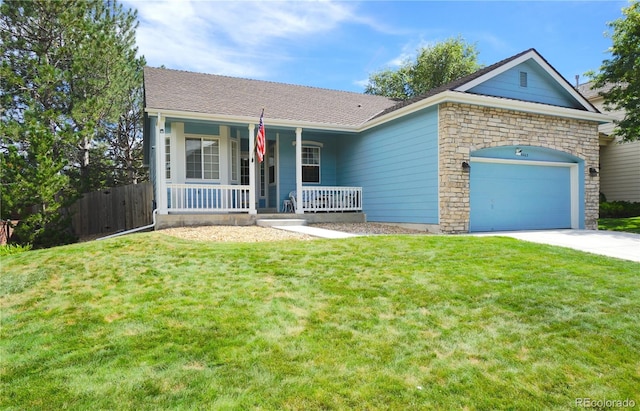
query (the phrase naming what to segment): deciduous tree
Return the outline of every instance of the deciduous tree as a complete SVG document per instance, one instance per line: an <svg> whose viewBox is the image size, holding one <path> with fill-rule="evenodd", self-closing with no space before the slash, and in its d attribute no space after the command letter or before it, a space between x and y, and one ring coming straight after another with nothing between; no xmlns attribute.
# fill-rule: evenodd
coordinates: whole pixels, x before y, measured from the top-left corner
<svg viewBox="0 0 640 411"><path fill-rule="evenodd" d="M640 140L640 2L634 1L627 7L622 10L625 16L608 24L614 31L608 34L612 37L611 58L604 60L598 74L594 76L594 88L600 88L611 84L611 89L603 93L606 108L625 111L625 117L617 123L614 133L626 141Z"/></svg>
<svg viewBox="0 0 640 411"><path fill-rule="evenodd" d="M481 66L477 61L478 52L475 45L467 44L461 37L447 39L442 42L420 49L415 60L408 59L397 69L385 69L370 75L368 84L365 89L365 93L385 96L400 99L405 99L425 93L432 89L448 83L459 78L477 71Z"/></svg>

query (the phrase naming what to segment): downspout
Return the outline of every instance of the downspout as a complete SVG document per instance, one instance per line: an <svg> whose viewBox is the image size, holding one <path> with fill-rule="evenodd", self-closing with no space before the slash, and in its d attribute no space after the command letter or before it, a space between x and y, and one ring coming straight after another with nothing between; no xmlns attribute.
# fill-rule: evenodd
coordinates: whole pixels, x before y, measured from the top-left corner
<svg viewBox="0 0 640 411"><path fill-rule="evenodd" d="M125 231L119 232L114 234L99 238L96 239L96 241L101 240L107 239L115 237L132 233L149 229L154 228L156 224L156 219L157 209L154 209L152 214L152 218L153 222L152 224L140 227Z"/></svg>

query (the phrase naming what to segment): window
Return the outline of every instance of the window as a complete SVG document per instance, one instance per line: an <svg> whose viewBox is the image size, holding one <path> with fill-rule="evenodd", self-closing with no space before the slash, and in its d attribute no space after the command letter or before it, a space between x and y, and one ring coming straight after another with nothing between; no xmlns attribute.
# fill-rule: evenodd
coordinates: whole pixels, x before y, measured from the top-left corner
<svg viewBox="0 0 640 411"><path fill-rule="evenodd" d="M275 143L274 145L273 143L268 145L268 150L267 159L268 165L269 179L268 180L269 184L275 184L276 177L275 176Z"/></svg>
<svg viewBox="0 0 640 411"><path fill-rule="evenodd" d="M249 158L247 153L243 153L240 164L241 166L241 170L240 177L241 179L240 184L243 185L249 185Z"/></svg>
<svg viewBox="0 0 640 411"><path fill-rule="evenodd" d="M198 179L220 179L219 165L219 141L213 139L191 138L186 138L186 177Z"/></svg>
<svg viewBox="0 0 640 411"><path fill-rule="evenodd" d="M303 183L320 183L320 147L302 146L302 177Z"/></svg>
<svg viewBox="0 0 640 411"><path fill-rule="evenodd" d="M238 162L239 158L238 145L238 140L231 140L231 180L237 183L238 179L238 175L239 169Z"/></svg>
<svg viewBox="0 0 640 411"><path fill-rule="evenodd" d="M527 87L528 85L528 78L527 72L522 72L522 70L519 74L520 87Z"/></svg>
<svg viewBox="0 0 640 411"><path fill-rule="evenodd" d="M171 177L171 172L170 153L170 149L171 145L170 142L170 138L165 138L165 162L166 178L168 181Z"/></svg>

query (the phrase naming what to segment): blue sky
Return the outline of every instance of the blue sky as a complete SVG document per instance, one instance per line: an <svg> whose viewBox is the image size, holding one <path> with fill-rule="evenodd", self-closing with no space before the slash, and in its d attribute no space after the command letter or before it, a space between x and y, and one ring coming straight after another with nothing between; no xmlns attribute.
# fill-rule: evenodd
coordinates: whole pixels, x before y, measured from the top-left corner
<svg viewBox="0 0 640 411"><path fill-rule="evenodd" d="M261 1L166 1L126 0L124 5L138 10L139 27L137 31L138 52L146 57L148 65L156 67L162 65L168 68L273 81L357 92L362 92L370 74L384 68L395 68L402 59L415 57L417 48L460 35L467 42L476 44L480 63L489 65L530 48L535 48L573 85L576 73L585 81L584 72L599 69L612 40L603 34L610 30L606 23L622 17L621 9L629 5L627 1L395 1Z"/></svg>

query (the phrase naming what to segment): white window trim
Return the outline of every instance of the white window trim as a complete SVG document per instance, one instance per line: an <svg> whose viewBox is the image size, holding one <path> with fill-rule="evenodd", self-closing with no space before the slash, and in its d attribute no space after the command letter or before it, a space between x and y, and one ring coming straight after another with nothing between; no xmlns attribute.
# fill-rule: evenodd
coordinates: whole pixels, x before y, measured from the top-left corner
<svg viewBox="0 0 640 411"><path fill-rule="evenodd" d="M222 180L222 174L223 167L226 167L226 157L223 152L222 141L221 136L196 134L188 134L184 133L184 145L185 149L184 156L184 162L185 182L215 182L220 183ZM187 177L187 160L186 145L189 139L201 139L201 151L202 149L202 140L216 140L218 145L218 179L208 179L204 178L204 169L201 170L203 177L199 178ZM200 165L204 167L204 160Z"/></svg>
<svg viewBox="0 0 640 411"><path fill-rule="evenodd" d="M304 184L316 184L321 185L322 179L321 170L322 170L321 166L322 162L322 147L321 143L313 144L315 142L303 142L302 148L313 148L318 150L318 165L317 163L318 171L318 182L313 182L303 181ZM317 165L313 164L305 164L303 155L303 161L301 165L301 169L306 166L309 167Z"/></svg>
<svg viewBox="0 0 640 411"><path fill-rule="evenodd" d="M165 171L165 177L168 182L170 182L175 171L176 170L172 170L172 158L175 154L172 145L173 138L170 134L168 135L165 134L165 168L164 173Z"/></svg>
<svg viewBox="0 0 640 411"><path fill-rule="evenodd" d="M320 142L309 140L302 140L302 145L303 147L308 146L316 146L322 148L324 147L324 144ZM292 141L292 146L296 146L296 140Z"/></svg>

